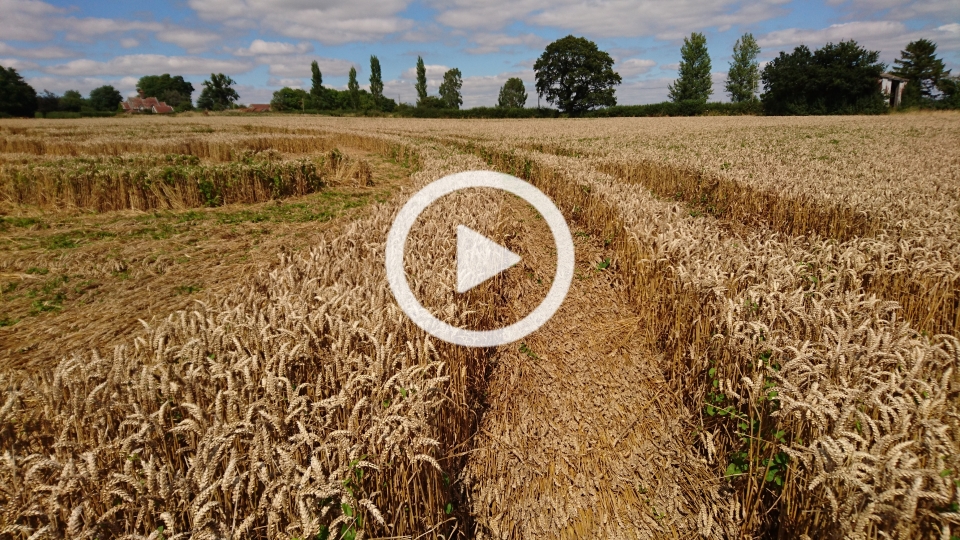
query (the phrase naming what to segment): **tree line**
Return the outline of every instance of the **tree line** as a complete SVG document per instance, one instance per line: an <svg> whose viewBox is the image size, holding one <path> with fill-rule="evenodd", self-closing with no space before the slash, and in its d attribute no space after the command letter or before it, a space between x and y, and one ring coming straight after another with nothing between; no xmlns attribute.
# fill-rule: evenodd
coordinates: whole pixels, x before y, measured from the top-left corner
<svg viewBox="0 0 960 540"><path fill-rule="evenodd" d="M804 44L789 52L782 52L760 69L758 60L761 50L753 34L746 33L735 42L724 88L737 109L779 115L879 113L888 109L886 100L877 81L888 66L879 61L879 52L866 49L853 40L830 43L812 51ZM550 43L534 64L536 94L562 113L576 116L603 108L610 114L624 112L617 104L615 89L622 81L611 56L588 39L570 35ZM346 91L324 86L318 62L311 63L311 89L285 87L275 92L270 106L277 111L321 111L328 110L402 112L410 108L385 96L380 61L375 55L370 57L369 90L360 88L355 67L351 67ZM92 90L86 99L77 90L68 90L61 96L45 90L39 94L13 69L0 67L0 116L24 116L117 111L123 97L109 84ZM936 54L936 44L924 38L909 43L894 62L893 74L908 79L900 105L908 107L960 108L960 78L952 75ZM683 40L677 79L667 89L673 107L639 106L688 114L703 110L713 92L712 66L705 35L695 32ZM457 67L445 71L437 96L428 94L425 62L418 56L416 67L416 110L457 111L462 105L462 74ZM158 98L180 112L193 109L193 85L180 76L162 75L142 76L137 85L145 96ZM195 108L217 111L237 107L238 95L229 76L219 73L204 81ZM528 99L525 86L520 78L509 78L499 91L497 109L523 109Z"/></svg>

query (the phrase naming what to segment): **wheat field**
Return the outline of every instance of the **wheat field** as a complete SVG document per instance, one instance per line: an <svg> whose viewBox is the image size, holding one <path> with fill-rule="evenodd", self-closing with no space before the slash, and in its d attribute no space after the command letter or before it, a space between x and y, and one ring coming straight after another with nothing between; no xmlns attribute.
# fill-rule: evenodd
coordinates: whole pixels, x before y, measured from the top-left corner
<svg viewBox="0 0 960 540"><path fill-rule="evenodd" d="M960 115L939 113L857 118L674 118L490 121L231 116L0 122L0 454L0 538L583 538L955 538L960 530ZM463 349L435 340L407 320L391 296L384 272L384 244L392 218L415 190L452 172L494 169L531 181L561 208L575 237L577 269L570 293L554 319L521 342L490 349ZM481 190L429 208L408 243L405 263L415 296L437 316L453 325L498 328L534 309L549 286L556 254L539 213L501 193ZM454 294L457 223L467 225L522 255L524 262L467 294Z"/></svg>

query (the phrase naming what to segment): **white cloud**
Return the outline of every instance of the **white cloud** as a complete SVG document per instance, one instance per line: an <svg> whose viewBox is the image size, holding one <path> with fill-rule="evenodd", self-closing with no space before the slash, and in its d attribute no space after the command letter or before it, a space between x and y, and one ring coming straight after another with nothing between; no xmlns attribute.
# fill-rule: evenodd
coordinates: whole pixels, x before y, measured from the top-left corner
<svg viewBox="0 0 960 540"><path fill-rule="evenodd" d="M278 55L274 56L263 56L256 59L258 63L268 65L268 71L271 76L292 78L294 77L307 78L311 77L311 61L316 61L324 78L347 75L351 67L357 67L360 72L360 67L347 60L317 57L306 55Z"/></svg>
<svg viewBox="0 0 960 540"><path fill-rule="evenodd" d="M504 83L510 78L517 77L524 81L528 96L527 103L528 107L536 105L537 99L536 92L533 84L534 76L533 71L519 71L517 72L507 72L492 76L479 76L467 77L463 79L462 95L464 101L463 106L467 108L481 106L496 106L499 96L499 92Z"/></svg>
<svg viewBox="0 0 960 540"><path fill-rule="evenodd" d="M902 22L894 21L859 21L849 23L837 24L821 29L807 29L791 28L774 31L762 36L757 40L761 48L791 48L800 44L805 44L812 49L817 48L829 42L838 42L844 40L855 39L862 45L872 44L878 42L886 42L891 38L906 32L906 27Z"/></svg>
<svg viewBox="0 0 960 540"><path fill-rule="evenodd" d="M270 77L267 82L267 86L275 87L305 88L305 83L303 79L295 78L276 78Z"/></svg>
<svg viewBox="0 0 960 540"><path fill-rule="evenodd" d="M39 92L46 90L59 94L71 89L80 91L84 95L88 95L91 90L104 85L112 85L125 96L135 93L135 88L137 80L128 78L116 79L93 77L61 77L42 76L25 78L27 82Z"/></svg>
<svg viewBox="0 0 960 540"><path fill-rule="evenodd" d="M234 85L234 88L237 92L239 96L239 103L249 105L254 103L263 104L270 103L274 91L270 89L245 85Z"/></svg>
<svg viewBox="0 0 960 540"><path fill-rule="evenodd" d="M36 48L16 48L0 41L0 54L5 54L15 56L22 58L45 59L66 58L79 56L77 52L63 47L55 46L51 46Z"/></svg>
<svg viewBox="0 0 960 540"><path fill-rule="evenodd" d="M593 37L638 36L655 35L663 39L676 39L693 31L700 31L707 28L718 28L723 31L733 26L743 26L772 18L784 12L785 0L762 0L751 2L739 0L676 0L666 3L655 0L609 0L597 2L584 2L580 0L495 0L484 2L472 0L432 0L432 4L439 12L437 20L446 25L461 29L497 30L518 22L573 31Z"/></svg>
<svg viewBox="0 0 960 540"><path fill-rule="evenodd" d="M856 40L859 45L870 50L879 50L883 59L888 62L899 57L900 52L909 42L922 38L930 39L938 45L938 52L960 50L960 24L952 23L921 30L909 30L903 22L886 20L882 21L857 21L833 25L820 29L809 29L791 28L771 32L758 38L758 45L767 50L765 56L775 55L774 51L789 51L801 44L805 44L812 50L820 47L829 42L837 43L843 40Z"/></svg>
<svg viewBox="0 0 960 540"><path fill-rule="evenodd" d="M339 44L355 41L375 41L389 35L410 30L414 25L413 21L398 16L407 6L410 0L353 0L349 2L308 2L301 0L189 0L188 5L196 11L201 18L210 21L221 21L230 26L247 28L257 27L294 38L316 40L326 44Z"/></svg>
<svg viewBox="0 0 960 540"><path fill-rule="evenodd" d="M137 39L133 38L123 38L119 40L120 45L125 48L130 48L138 46L141 43Z"/></svg>
<svg viewBox="0 0 960 540"><path fill-rule="evenodd" d="M282 42L268 42L260 39L256 39L250 43L249 47L235 51L238 56L272 55L291 54L301 54L313 51L313 46L307 42L301 42L297 44Z"/></svg>
<svg viewBox="0 0 960 540"><path fill-rule="evenodd" d="M47 23L48 19L65 12L63 9L38 0L0 0L0 36L7 40L37 41L36 42L49 40L53 37L55 28L51 28Z"/></svg>
<svg viewBox="0 0 960 540"><path fill-rule="evenodd" d="M614 70L624 78L629 78L649 72L657 64L654 60L648 59L631 58L615 63Z"/></svg>
<svg viewBox="0 0 960 540"><path fill-rule="evenodd" d="M427 90L428 94L432 93L436 94L443 79L443 76L450 68L444 65L439 65L425 64L425 69L427 81ZM403 71L400 78L404 81L409 81L412 86L416 80L416 67L414 66ZM414 101L417 99L414 94ZM463 80L465 84L466 79Z"/></svg>
<svg viewBox="0 0 960 540"><path fill-rule="evenodd" d="M141 32L145 31L158 32L165 29L165 25L155 22L133 21L102 18L75 18L71 17L50 21L53 26L67 31L67 39L75 41L89 41L95 38L100 38L107 34L134 31Z"/></svg>
<svg viewBox="0 0 960 540"><path fill-rule="evenodd" d="M185 56L168 56L152 54L136 54L116 57L105 62L82 59L43 68L49 74L65 76L126 75L138 75L156 73L170 73L204 75L215 72L221 72L231 75L248 71L253 67L248 62Z"/></svg>
<svg viewBox="0 0 960 540"><path fill-rule="evenodd" d="M202 31L172 27L156 32L155 36L160 41L174 44L182 48L191 53L202 51L208 47L212 42L220 39L219 35L206 31Z"/></svg>
<svg viewBox="0 0 960 540"><path fill-rule="evenodd" d="M520 46L518 47L540 48L544 46L549 42L546 39L534 34L529 34L512 35L501 33L479 33L470 36L470 40L477 45L466 49L469 54L486 54L498 52L506 48Z"/></svg>
<svg viewBox="0 0 960 540"><path fill-rule="evenodd" d="M39 68L39 65L31 61L26 61L15 58L0 58L0 66L7 68L12 68L19 71L35 70Z"/></svg>

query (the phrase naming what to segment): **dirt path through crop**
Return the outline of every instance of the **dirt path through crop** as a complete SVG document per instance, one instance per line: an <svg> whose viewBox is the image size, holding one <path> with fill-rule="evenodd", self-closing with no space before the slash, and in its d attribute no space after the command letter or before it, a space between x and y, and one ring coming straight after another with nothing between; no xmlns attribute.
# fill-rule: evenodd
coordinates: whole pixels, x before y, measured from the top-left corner
<svg viewBox="0 0 960 540"><path fill-rule="evenodd" d="M716 491L716 478L689 449L693 428L677 397L670 394L660 375L655 354L643 348L633 334L638 321L622 285L617 283L614 255L601 240L570 224L575 239L577 272L563 306L549 322L523 342L501 347L487 391L489 406L483 418L478 441L466 472L480 537L511 538L626 538L681 537L706 527L712 513L708 494ZM502 221L508 246L523 257L522 268L507 275L508 309L522 316L544 296L536 280L538 261L555 259L552 240L546 228L538 225L531 209L513 201Z"/></svg>

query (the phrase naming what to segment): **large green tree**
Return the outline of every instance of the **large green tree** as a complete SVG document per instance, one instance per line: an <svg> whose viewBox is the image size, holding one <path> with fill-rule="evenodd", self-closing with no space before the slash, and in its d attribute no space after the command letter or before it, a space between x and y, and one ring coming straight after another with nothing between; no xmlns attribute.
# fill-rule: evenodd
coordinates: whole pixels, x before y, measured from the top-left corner
<svg viewBox="0 0 960 540"><path fill-rule="evenodd" d="M151 75L141 77L137 84L137 88L142 91L145 97L154 97L174 107L192 103L192 94L194 90L192 83L185 81L181 75L173 76L169 74Z"/></svg>
<svg viewBox="0 0 960 540"><path fill-rule="evenodd" d="M273 97L270 103L272 110L279 111L301 111L311 99L312 95L306 91L301 89L294 89L285 87L273 93Z"/></svg>
<svg viewBox="0 0 960 540"><path fill-rule="evenodd" d="M123 100L121 93L110 85L105 85L94 89L90 92L89 99L90 104L95 110L102 111L116 111L119 105Z"/></svg>
<svg viewBox="0 0 960 540"><path fill-rule="evenodd" d="M519 78L514 77L508 79L502 87L499 94L497 106L501 108L523 108L528 98L523 81Z"/></svg>
<svg viewBox="0 0 960 540"><path fill-rule="evenodd" d="M60 111L60 99L61 97L54 93L44 89L42 93L38 94L36 99L37 105L37 112L39 112L45 117L47 113Z"/></svg>
<svg viewBox="0 0 960 540"><path fill-rule="evenodd" d="M462 83L462 76L459 69L455 68L446 71L439 89L440 99L444 102L444 108L459 109L463 102L461 93Z"/></svg>
<svg viewBox="0 0 960 540"><path fill-rule="evenodd" d="M903 105L915 105L923 99L931 99L938 88L941 79L950 75L950 70L946 69L943 61L936 56L937 44L924 38L908 43L905 49L901 51L901 57L893 62L898 66L894 69L894 73L909 80L904 90Z"/></svg>
<svg viewBox="0 0 960 540"><path fill-rule="evenodd" d="M352 66L349 72L348 85L348 89L350 100L350 106L354 109L358 109L360 105L359 90L359 85L357 79L357 73L356 68Z"/></svg>
<svg viewBox="0 0 960 540"><path fill-rule="evenodd" d="M323 108L324 89L322 83L322 74L319 68L318 62L315 60L311 62L311 84L310 95L314 107Z"/></svg>
<svg viewBox="0 0 960 540"><path fill-rule="evenodd" d="M669 85L669 97L673 102L692 101L706 103L712 92L711 63L704 34L695 32L688 38L684 38L684 43L681 48L681 60L679 66L679 77L674 83Z"/></svg>
<svg viewBox="0 0 960 540"><path fill-rule="evenodd" d="M67 90L62 97L60 97L58 108L62 111L71 112L79 112L84 104L84 100L80 92L76 90Z"/></svg>
<svg viewBox="0 0 960 540"><path fill-rule="evenodd" d="M760 82L760 72L757 58L760 52L760 47L751 33L746 33L734 44L733 56L728 73L726 84L726 90L733 102L755 101Z"/></svg>
<svg viewBox="0 0 960 540"><path fill-rule="evenodd" d="M371 72L369 80L370 86L370 92L375 108L382 109L381 104L383 100L383 86L381 67L378 57L373 54L370 58L370 64Z"/></svg>
<svg viewBox="0 0 960 540"><path fill-rule="evenodd" d="M782 52L763 68L762 79L765 91L761 97L766 113L782 115L879 113L887 109L878 81L886 66L879 62L879 51L867 51L851 39L837 44L830 43L812 53L805 45L797 46L792 53Z"/></svg>
<svg viewBox="0 0 960 540"><path fill-rule="evenodd" d="M417 80L415 86L418 98L417 103L418 106L423 103L427 96L427 83L425 66L422 57L418 56L416 67L416 78Z"/></svg>
<svg viewBox="0 0 960 540"><path fill-rule="evenodd" d="M613 61L609 54L599 49L595 43L582 37L568 35L549 44L534 65L536 76L536 87L538 94L564 112L575 115L594 108L616 105L615 86L621 83L621 78L613 69Z"/></svg>
<svg viewBox="0 0 960 540"><path fill-rule="evenodd" d="M23 117L33 117L38 105L36 92L18 73L13 67L7 68L0 66L0 113L12 116Z"/></svg>
<svg viewBox="0 0 960 540"><path fill-rule="evenodd" d="M219 111L230 107L239 97L232 85L236 83L232 78L226 75L220 73L211 75L210 79L203 82L203 89L197 101L197 107L203 109Z"/></svg>

